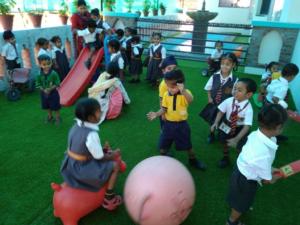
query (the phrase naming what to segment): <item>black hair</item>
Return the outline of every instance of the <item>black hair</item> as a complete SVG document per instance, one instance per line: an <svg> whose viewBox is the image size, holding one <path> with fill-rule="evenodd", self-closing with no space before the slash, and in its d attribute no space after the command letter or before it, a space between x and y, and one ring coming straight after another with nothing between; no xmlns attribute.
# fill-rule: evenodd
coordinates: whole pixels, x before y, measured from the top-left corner
<svg viewBox="0 0 300 225"><path fill-rule="evenodd" d="M48 42L50 41L45 38L39 38L36 43L37 45L41 47L48 43L50 43Z"/></svg>
<svg viewBox="0 0 300 225"><path fill-rule="evenodd" d="M110 62L107 67L106 70L106 72L110 74L111 76L108 78L111 79L118 76L119 74L119 72L120 70L118 65L112 62Z"/></svg>
<svg viewBox="0 0 300 225"><path fill-rule="evenodd" d="M279 66L279 62L273 61L268 64L266 66L265 70L267 71L271 69L274 65Z"/></svg>
<svg viewBox="0 0 300 225"><path fill-rule="evenodd" d="M182 71L183 70L177 69L174 70L169 72L168 72L164 75L164 79L168 81L176 81L176 83L184 83L185 81L185 77Z"/></svg>
<svg viewBox="0 0 300 225"><path fill-rule="evenodd" d="M43 54L39 56L38 55L38 59L37 57L39 63L41 63L43 61L52 61L49 55Z"/></svg>
<svg viewBox="0 0 300 225"><path fill-rule="evenodd" d="M120 50L120 42L118 40L114 39L113 39L109 41L108 46L115 50L116 52Z"/></svg>
<svg viewBox="0 0 300 225"><path fill-rule="evenodd" d="M15 36L11 30L7 30L3 32L3 39L6 41L10 39L15 37Z"/></svg>
<svg viewBox="0 0 300 225"><path fill-rule="evenodd" d="M162 34L158 32L153 32L152 35L152 37L158 36L161 40L162 37Z"/></svg>
<svg viewBox="0 0 300 225"><path fill-rule="evenodd" d="M137 29L131 28L131 34L133 35L137 35Z"/></svg>
<svg viewBox="0 0 300 225"><path fill-rule="evenodd" d="M221 44L221 46L223 46L223 42L219 40L215 42L215 46L216 48L217 44Z"/></svg>
<svg viewBox="0 0 300 225"><path fill-rule="evenodd" d="M98 17L100 16L100 13L98 8L95 8L91 10L91 14Z"/></svg>
<svg viewBox="0 0 300 225"><path fill-rule="evenodd" d="M131 40L132 43L140 43L140 36L136 35L132 37Z"/></svg>
<svg viewBox="0 0 300 225"><path fill-rule="evenodd" d="M278 104L271 104L263 106L263 107L258 114L258 122L259 126L270 130L277 129L275 128L279 125L283 125L286 122L288 117L287 114L286 110L280 105Z"/></svg>
<svg viewBox="0 0 300 225"><path fill-rule="evenodd" d="M238 82L240 82L244 83L246 87L247 93L255 93L257 89L257 86L255 81L249 78L242 78L238 79Z"/></svg>
<svg viewBox="0 0 300 225"><path fill-rule="evenodd" d="M86 26L89 28L96 28L97 26L96 21L95 21L92 19L88 19L86 23Z"/></svg>
<svg viewBox="0 0 300 225"><path fill-rule="evenodd" d="M101 109L100 106L99 102L96 99L92 98L81 98L77 103L75 109L75 116L80 120L84 122L85 121L89 122L89 117L92 116L94 116L97 110Z"/></svg>
<svg viewBox="0 0 300 225"><path fill-rule="evenodd" d="M49 40L53 43L56 43L57 41L61 41L61 38L58 36L54 36Z"/></svg>
<svg viewBox="0 0 300 225"><path fill-rule="evenodd" d="M86 0L78 0L77 3L77 7L83 6L87 6L86 2L84 1Z"/></svg>
<svg viewBox="0 0 300 225"><path fill-rule="evenodd" d="M282 75L283 77L296 76L299 72L299 70L298 66L292 63L289 63L285 65L282 70Z"/></svg>
<svg viewBox="0 0 300 225"><path fill-rule="evenodd" d="M118 29L117 28L116 33L118 37L123 37L124 35L124 30L122 29Z"/></svg>
<svg viewBox="0 0 300 225"><path fill-rule="evenodd" d="M230 52L223 54L221 57L220 61L222 61L224 59L228 59L232 61L233 64L234 62L235 66L233 69L235 71L237 70L238 64L238 60L235 54L231 52Z"/></svg>

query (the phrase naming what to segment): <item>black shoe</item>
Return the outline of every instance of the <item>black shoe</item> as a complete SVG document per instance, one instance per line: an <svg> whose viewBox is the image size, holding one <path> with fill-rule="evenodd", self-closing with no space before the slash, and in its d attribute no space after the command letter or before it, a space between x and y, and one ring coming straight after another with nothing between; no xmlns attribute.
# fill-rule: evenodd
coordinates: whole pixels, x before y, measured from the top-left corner
<svg viewBox="0 0 300 225"><path fill-rule="evenodd" d="M229 157L223 157L218 163L218 167L220 168L224 168L230 165L230 162Z"/></svg>
<svg viewBox="0 0 300 225"><path fill-rule="evenodd" d="M195 158L190 158L189 160L189 164L193 167L197 169L205 171L206 169L206 165L202 162L199 160Z"/></svg>
<svg viewBox="0 0 300 225"><path fill-rule="evenodd" d="M84 62L84 63L88 70L89 68L90 70L91 64L91 60L89 58L88 60Z"/></svg>
<svg viewBox="0 0 300 225"><path fill-rule="evenodd" d="M207 138L207 142L208 144L212 144L215 140L215 136L214 133L210 133Z"/></svg>

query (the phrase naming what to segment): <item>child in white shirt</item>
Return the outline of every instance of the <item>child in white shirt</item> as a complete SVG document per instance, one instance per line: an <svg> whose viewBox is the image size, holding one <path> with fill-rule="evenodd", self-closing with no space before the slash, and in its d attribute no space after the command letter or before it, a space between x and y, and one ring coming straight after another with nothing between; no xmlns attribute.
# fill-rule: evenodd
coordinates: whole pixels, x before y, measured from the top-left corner
<svg viewBox="0 0 300 225"><path fill-rule="evenodd" d="M7 69L8 70L12 70L16 68L20 68L20 64L18 54L16 41L15 36L12 31L8 30L4 32L3 33L3 38L5 42L4 46L2 47L1 56L4 57L6 63Z"/></svg>

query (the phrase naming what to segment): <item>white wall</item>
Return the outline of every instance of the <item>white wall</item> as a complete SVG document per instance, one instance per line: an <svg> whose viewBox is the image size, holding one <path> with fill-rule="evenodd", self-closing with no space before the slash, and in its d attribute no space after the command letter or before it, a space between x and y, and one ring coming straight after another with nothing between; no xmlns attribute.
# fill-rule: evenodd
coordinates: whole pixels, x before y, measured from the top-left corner
<svg viewBox="0 0 300 225"><path fill-rule="evenodd" d="M272 61L279 61L280 55L281 50L283 42L282 39L280 35L277 31L271 31L264 36L261 42L260 49L259 48L258 63L260 64L264 64L268 63Z"/></svg>
<svg viewBox="0 0 300 225"><path fill-rule="evenodd" d="M294 80L290 85L290 87L295 104L299 113L300 113L300 94L299 90L300 86L300 74L298 74ZM292 58L292 63L295 63L300 69L300 31L298 34L296 45L294 49L294 52Z"/></svg>
<svg viewBox="0 0 300 225"><path fill-rule="evenodd" d="M251 24L251 9L249 8L229 8L219 7L219 0L207 0L206 3L206 10L207 10L220 13L218 15L212 22L228 23L247 24ZM202 1L199 1L199 7L197 8L201 9L202 7Z"/></svg>
<svg viewBox="0 0 300 225"><path fill-rule="evenodd" d="M300 16L299 12L300 6L300 1L298 0L285 0L282 12L280 19L281 23L282 22L299 23L300 21Z"/></svg>

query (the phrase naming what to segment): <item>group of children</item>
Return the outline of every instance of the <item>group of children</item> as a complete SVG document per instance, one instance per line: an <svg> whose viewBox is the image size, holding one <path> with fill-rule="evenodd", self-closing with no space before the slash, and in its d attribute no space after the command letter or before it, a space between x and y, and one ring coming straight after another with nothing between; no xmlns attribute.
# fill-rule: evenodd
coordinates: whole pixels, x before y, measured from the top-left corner
<svg viewBox="0 0 300 225"><path fill-rule="evenodd" d="M263 106L258 115L258 129L250 133L250 129L253 123L253 109L249 100L256 91L257 85L251 78L238 78L233 74L239 62L233 53L222 53L222 43L218 42L215 53L216 57L211 59L210 64L218 63L219 67L213 73L204 88L207 93L208 103L200 114L210 125L208 138L208 143L212 143L216 139L214 134L218 131L218 137L223 147L223 155L218 165L221 169L230 165L229 148L234 146L238 151L239 155L230 180L228 202L232 210L226 225L237 225L242 224L239 220L241 215L249 210L253 203L258 185L262 183L274 183L278 178L273 173L272 165L277 150L276 137L281 134L283 126L287 119L286 110L281 106L286 97L288 89L288 83L292 81L300 70L295 64L289 63L284 66L279 77L274 77L278 71L278 63L273 62L268 66L269 72L263 75L260 90L265 97ZM85 98L78 101L75 110L76 122L69 132L68 141L68 149L61 168L61 172L65 182L72 187L84 189L91 191L97 191L108 181L108 187L102 207L112 211L122 203L122 197L114 193L113 189L119 172L119 166L114 161L115 157L121 153L117 150L107 152L103 150L98 133L98 125L101 115L101 110L99 102L90 98ZM152 33L152 43L149 47L149 57L147 79L155 86L159 81L159 111L147 113L148 120L160 119L161 131L159 142L160 155L169 156L171 147L174 141L177 150L185 150L188 156L189 164L197 169L206 170L206 165L197 158L191 142L191 130L188 123L188 107L194 99L191 91L185 87L185 77L183 71L178 68L177 62L174 56L166 56L166 50L160 43L161 33ZM42 108L48 111L46 122L54 121L53 110L56 114L55 121L58 125L61 121L59 112L60 106L57 88L68 70L69 66L62 44L61 40L57 35L50 39L54 47L49 52L49 41L40 37L37 42L40 48L38 55L38 60L41 70L36 79L36 83L41 92ZM140 37L134 33L131 28L126 28L124 33L121 29L116 31L117 37L110 40L107 44L111 54L109 65L118 69L120 79L124 81L124 69L128 66L128 71L133 75L131 83L139 83L142 72L142 60L143 48L140 42ZM102 30L98 30L96 22L89 20L86 30L76 30L76 34L83 37L90 50L90 55L85 64L89 69L92 56L96 50L107 43L100 43L97 34L101 34ZM12 32L7 31L2 35L6 42L1 55L5 57L9 70L19 67L15 39Z"/></svg>

